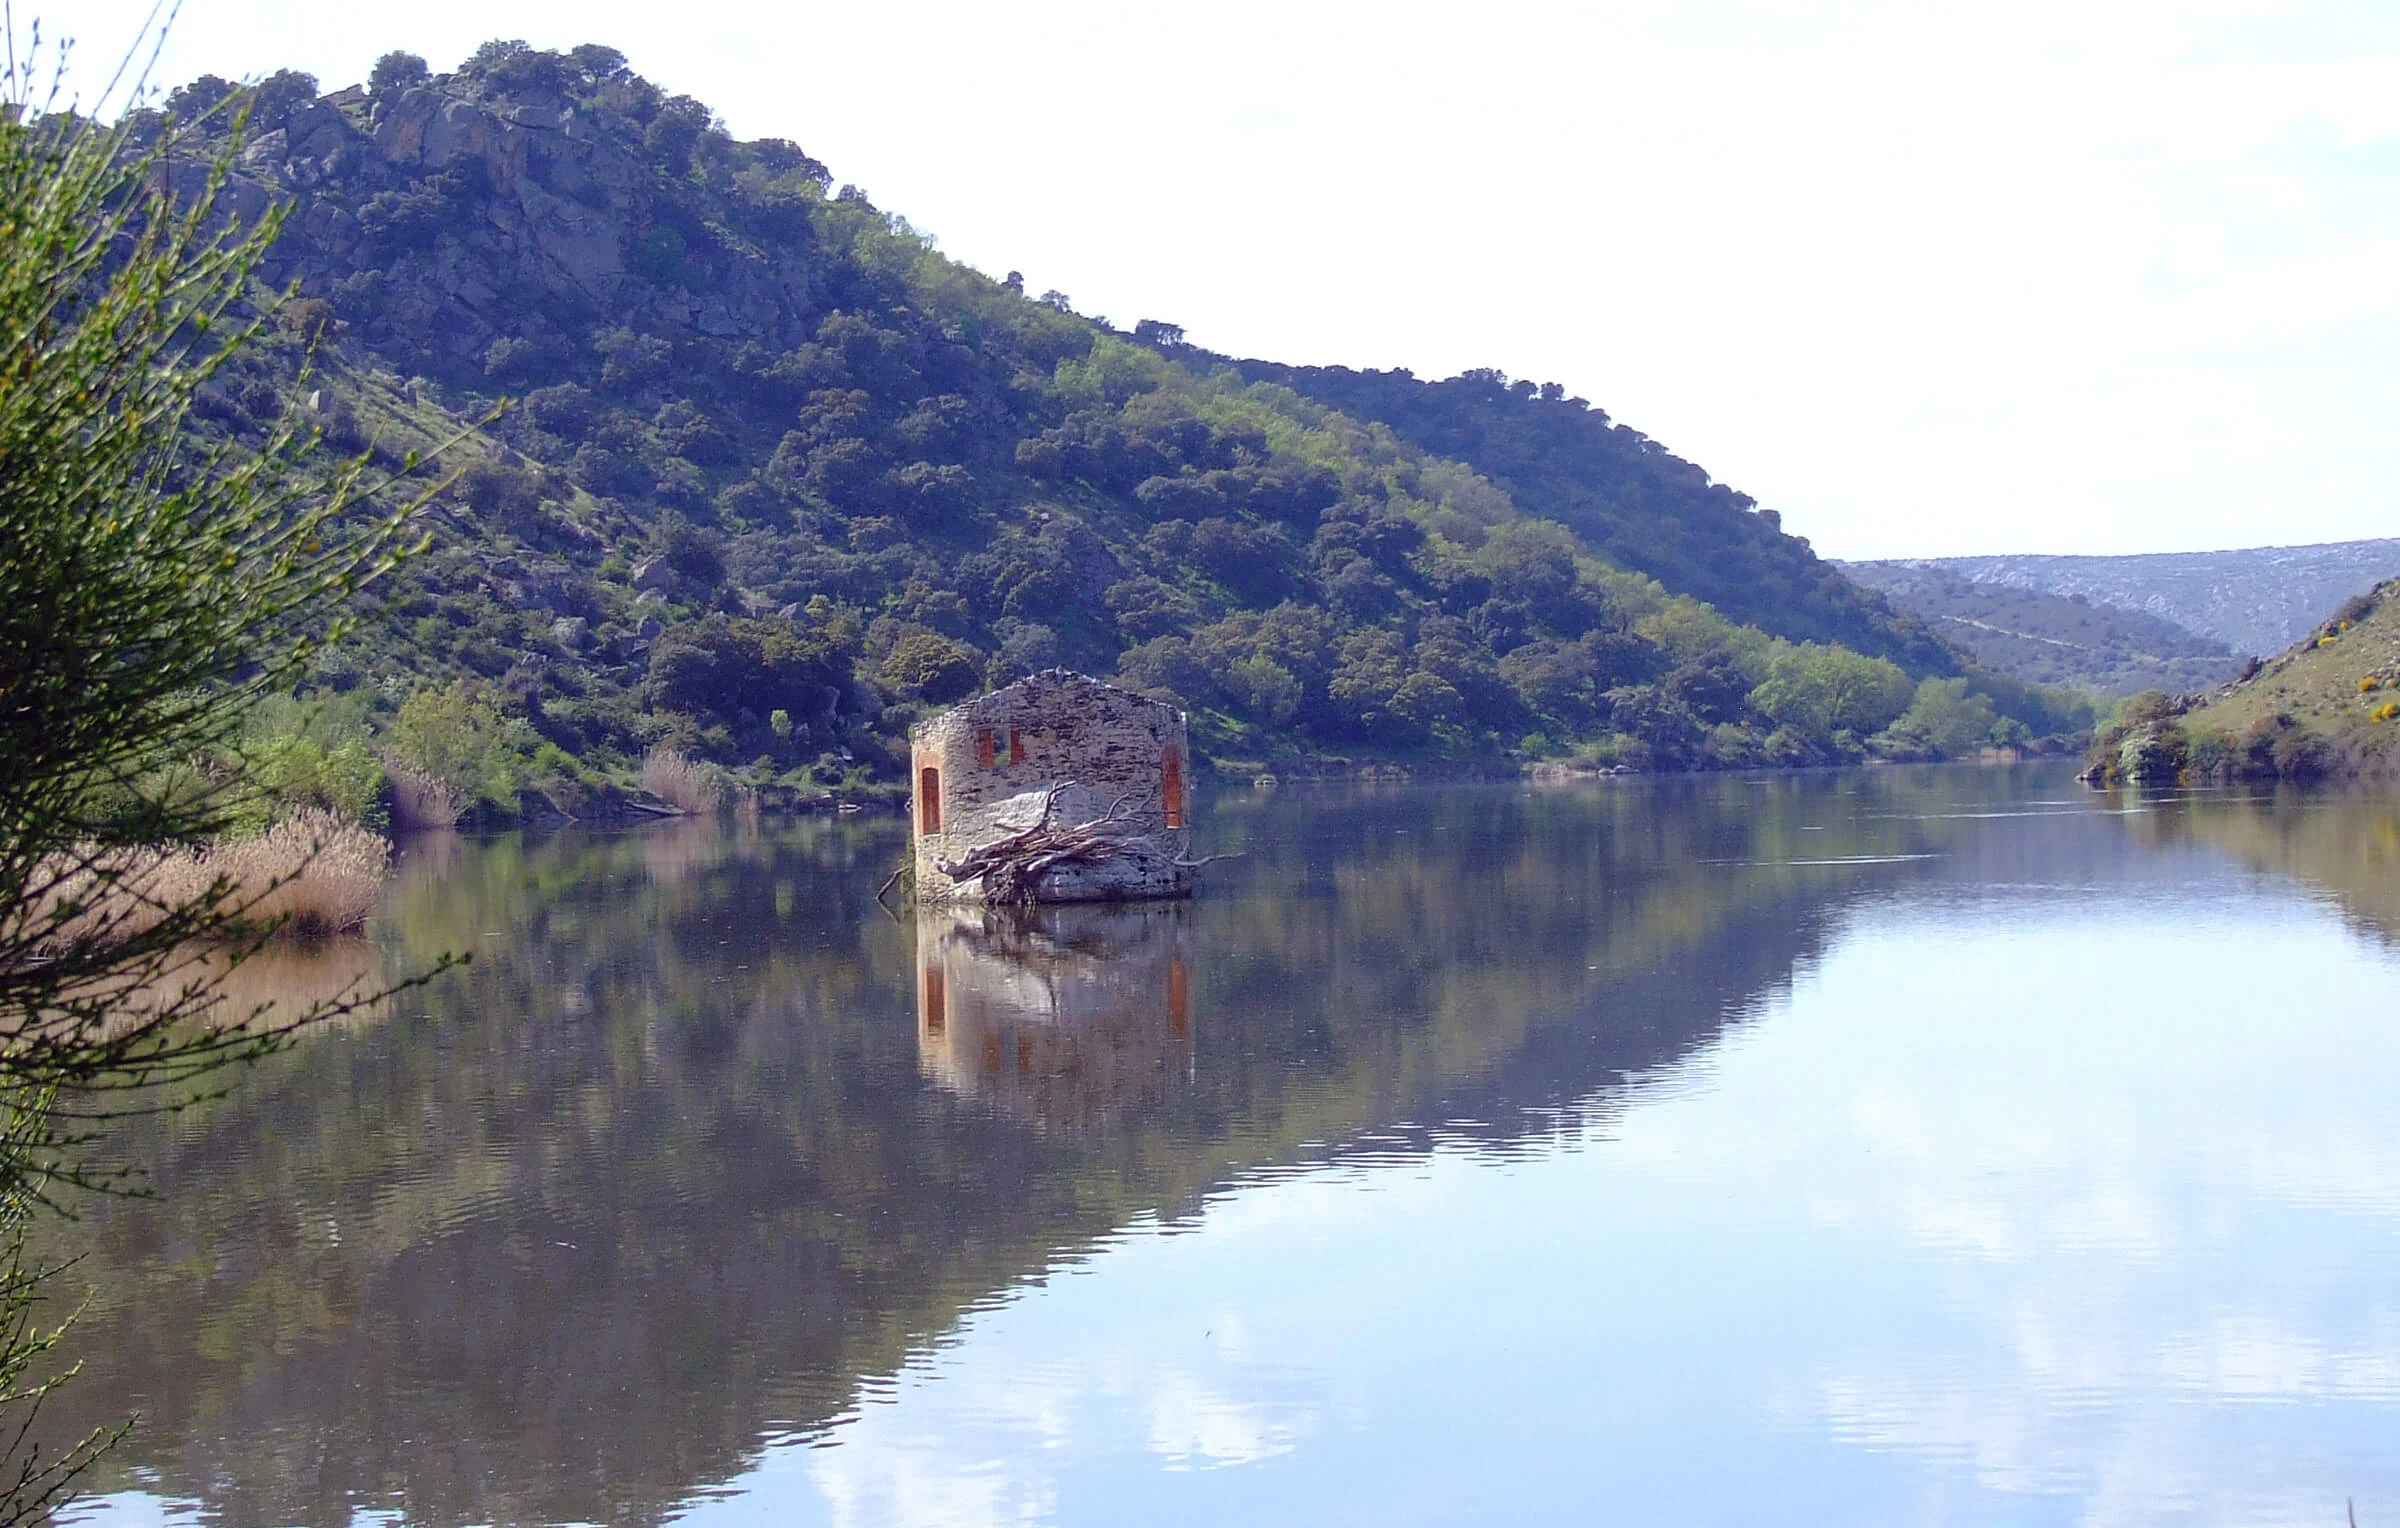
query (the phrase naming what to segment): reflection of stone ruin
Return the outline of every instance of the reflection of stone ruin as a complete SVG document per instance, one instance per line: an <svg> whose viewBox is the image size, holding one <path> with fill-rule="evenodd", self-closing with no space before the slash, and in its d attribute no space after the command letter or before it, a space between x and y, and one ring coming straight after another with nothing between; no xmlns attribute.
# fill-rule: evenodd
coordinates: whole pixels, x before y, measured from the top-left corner
<svg viewBox="0 0 2400 1528"><path fill-rule="evenodd" d="M915 885L920 901L1017 903L1128 900L1189 895L1193 880L1188 828L1189 753L1184 717L1170 706L1066 670L1052 669L981 697L920 725L912 740Z"/></svg>
<svg viewBox="0 0 2400 1528"><path fill-rule="evenodd" d="M918 1033L921 1070L954 1092L1049 1127L1085 1129L1157 1103L1190 1079L1193 1057L1189 962L1183 908L1153 904L1136 906L924 911L918 918Z"/></svg>

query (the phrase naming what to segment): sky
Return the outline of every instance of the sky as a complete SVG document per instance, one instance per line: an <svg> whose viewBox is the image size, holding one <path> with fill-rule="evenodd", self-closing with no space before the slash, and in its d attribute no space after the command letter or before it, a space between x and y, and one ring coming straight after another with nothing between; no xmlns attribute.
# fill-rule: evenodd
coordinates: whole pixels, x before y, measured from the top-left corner
<svg viewBox="0 0 2400 1528"><path fill-rule="evenodd" d="M972 266L1066 292L1084 314L1182 323L1193 343L1231 354L1447 376L1478 365L1563 386L1762 502L1831 557L2175 551L2400 535L2400 5L2022 0L2003 6L1828 0L1635 0L1599 5L1232 0L1150 6L1083 0L814 4L418 0L398 9L296 0L183 0L158 78L307 69L330 90L401 47L446 70L494 34L549 47L606 42L657 83L707 100L736 135L789 137ZM95 88L149 11L147 0L57 0L16 9L78 42L76 76Z"/></svg>

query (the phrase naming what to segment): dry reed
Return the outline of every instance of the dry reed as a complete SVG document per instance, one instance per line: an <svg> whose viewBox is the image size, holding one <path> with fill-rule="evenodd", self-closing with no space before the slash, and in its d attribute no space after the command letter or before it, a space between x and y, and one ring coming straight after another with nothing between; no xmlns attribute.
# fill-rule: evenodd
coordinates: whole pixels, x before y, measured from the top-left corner
<svg viewBox="0 0 2400 1528"><path fill-rule="evenodd" d="M641 777L643 788L652 795L686 813L700 814L715 811L725 797L724 783L709 767L673 749L653 749L645 758Z"/></svg>
<svg viewBox="0 0 2400 1528"><path fill-rule="evenodd" d="M454 827L464 814L466 803L457 788L449 783L415 771L387 756L383 761L391 787L391 816L394 827L404 829L437 829Z"/></svg>
<svg viewBox="0 0 2400 1528"><path fill-rule="evenodd" d="M229 934L272 926L277 932L317 937L361 927L377 900L390 863L390 845L379 835L318 808L299 810L254 837L200 846L125 852L56 881L44 899L52 904L87 902L80 914L50 931L61 942L100 932L103 937L131 937L157 926L177 910L207 902L230 920Z"/></svg>

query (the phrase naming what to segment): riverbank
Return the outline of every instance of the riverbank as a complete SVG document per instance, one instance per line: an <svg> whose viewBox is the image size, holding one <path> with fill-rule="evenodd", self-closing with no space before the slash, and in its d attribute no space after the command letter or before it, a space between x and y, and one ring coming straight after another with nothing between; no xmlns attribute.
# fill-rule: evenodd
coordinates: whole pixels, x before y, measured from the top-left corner
<svg viewBox="0 0 2400 1528"><path fill-rule="evenodd" d="M2084 778L2091 784L2278 779L2295 780L2400 778L2400 580L2395 578L2349 601L2312 635L2269 662L2255 663L2233 682L2206 695L2135 697L2116 724L2101 733L2087 757Z"/></svg>

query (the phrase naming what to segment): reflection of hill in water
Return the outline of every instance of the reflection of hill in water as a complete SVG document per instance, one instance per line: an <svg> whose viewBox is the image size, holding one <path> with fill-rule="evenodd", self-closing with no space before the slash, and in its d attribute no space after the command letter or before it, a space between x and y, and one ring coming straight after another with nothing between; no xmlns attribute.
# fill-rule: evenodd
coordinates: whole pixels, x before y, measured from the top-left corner
<svg viewBox="0 0 2400 1528"><path fill-rule="evenodd" d="M1756 781L1685 781L1551 793L1490 789L1224 801L1206 825L1209 849L1245 849L1197 904L1002 927L940 913L903 927L872 902L899 825L846 823L459 845L450 864L399 890L377 937L395 960L466 948L477 960L379 1023L321 1035L201 1112L132 1134L127 1154L157 1166L158 1203L108 1206L78 1238L102 1297L77 1330L91 1363L48 1425L145 1412L144 1430L113 1460L236 1521L348 1522L354 1508L404 1504L410 1521L654 1521L695 1489L739 1471L767 1431L821 1427L960 1313L1145 1214L1184 1214L1230 1176L1431 1131L1536 1139L1566 1103L1600 1109L1707 1044L1820 950L1829 920L1858 896L1944 865L1892 856L1973 846L1978 823L1922 816L1994 789L1976 774L1888 773ZM928 972L940 972L940 1030L930 1024Z"/></svg>
<svg viewBox="0 0 2400 1528"><path fill-rule="evenodd" d="M2365 788L2306 792L2288 786L2200 793L2161 800L2154 812L2139 820L2152 843L2198 843L2232 854L2248 864L2328 892L2354 924L2390 943L2400 944L2400 795Z"/></svg>

